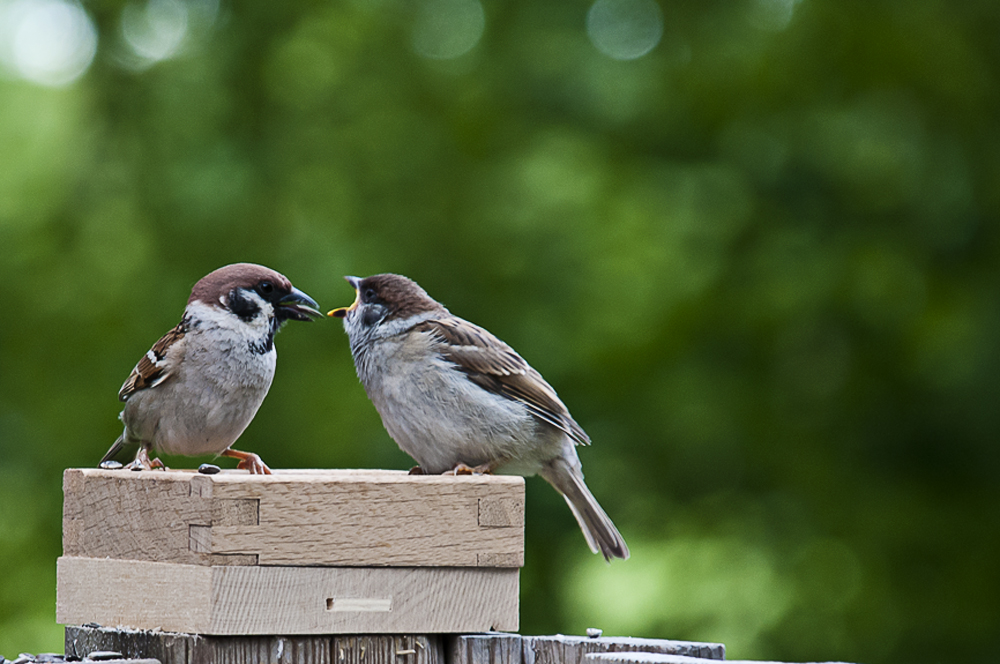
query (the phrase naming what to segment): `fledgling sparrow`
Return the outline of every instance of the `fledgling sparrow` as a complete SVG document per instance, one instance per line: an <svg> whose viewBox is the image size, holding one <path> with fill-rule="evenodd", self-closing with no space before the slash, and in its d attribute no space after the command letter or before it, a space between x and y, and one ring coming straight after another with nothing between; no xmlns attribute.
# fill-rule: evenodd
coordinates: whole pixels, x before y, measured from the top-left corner
<svg viewBox="0 0 1000 664"><path fill-rule="evenodd" d="M484 329L455 316L411 280L396 274L381 274L365 278L345 277L357 293L352 306L333 310L328 315L343 318L357 373L392 439L419 464L422 473L499 472L529 476L538 473L564 496L579 524L592 551L602 553L606 559L630 557L623 538L585 484L575 445L589 445L589 437L570 415L552 387L509 346Z"/></svg>
<svg viewBox="0 0 1000 664"><path fill-rule="evenodd" d="M162 466L158 459L150 460L150 450L190 456L216 454L240 459L238 468L247 469L253 474L271 474L258 455L230 448L250 423L268 392L276 367L275 334L286 320L308 321L321 315L314 300L296 288L282 274L257 264L239 263L217 269L198 281L193 288L180 323L155 343L135 367L119 392L119 399L126 403L120 417L125 429L101 461L102 466L129 444L139 444L138 454L126 468L145 469Z"/></svg>

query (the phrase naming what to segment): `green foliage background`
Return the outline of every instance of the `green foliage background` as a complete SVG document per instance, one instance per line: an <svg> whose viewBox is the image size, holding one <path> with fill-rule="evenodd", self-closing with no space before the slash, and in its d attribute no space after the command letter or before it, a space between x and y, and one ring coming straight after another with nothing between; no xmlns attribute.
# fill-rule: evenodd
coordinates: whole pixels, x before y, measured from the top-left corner
<svg viewBox="0 0 1000 664"><path fill-rule="evenodd" d="M409 274L456 313L493 330L544 373L595 441L581 453L589 483L632 546L633 560L607 565L590 555L563 501L541 480L530 480L521 607L522 633L578 633L593 625L610 633L726 642L731 658L881 662L982 661L1000 653L1000 446L1000 244L1000 6L995 2L801 0L784 30L753 18L766 2L662 0L664 39L648 56L616 61L593 48L584 26L589 3L560 0L485 1L485 35L471 52L453 60L427 59L410 47L418 0L225 3L213 24L192 20L184 52L147 68L127 67L120 27L123 2L96 0L85 5L101 35L97 58L82 80L60 89L0 78L0 280L5 294L0 334L0 653L62 651L61 628L54 623L54 565L60 550L61 471L95 464L119 432L117 389L139 357L178 319L192 283L213 268L244 259L276 267L327 308L349 304L354 295L340 276L391 271ZM279 335L280 367L270 395L241 442L276 467L408 467L357 382L339 322L291 324Z"/></svg>

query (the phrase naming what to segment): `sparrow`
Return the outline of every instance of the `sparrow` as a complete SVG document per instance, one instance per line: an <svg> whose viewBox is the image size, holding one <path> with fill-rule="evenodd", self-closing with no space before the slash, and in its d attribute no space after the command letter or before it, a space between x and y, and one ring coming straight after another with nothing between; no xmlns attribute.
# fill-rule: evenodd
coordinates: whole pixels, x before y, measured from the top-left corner
<svg viewBox="0 0 1000 664"><path fill-rule="evenodd" d="M590 440L552 388L517 352L490 332L452 314L410 278L394 274L381 274L365 278L345 277L357 294L352 306L333 310L327 315L343 319L357 374L388 432L401 449L416 460L420 473L500 473L543 476L566 499L592 551L602 553L605 559L630 557L625 541L585 484L576 446L590 444Z"/></svg>
<svg viewBox="0 0 1000 664"><path fill-rule="evenodd" d="M158 459L150 459L150 451L191 456L214 454L239 459L238 467L254 474L270 474L270 470L258 455L230 448L252 420L271 386L276 366L275 335L286 320L308 321L321 316L317 303L278 272L257 264L239 263L219 268L198 281L193 287L180 323L166 334L140 359L119 391L119 400L126 404L120 415L125 429L100 462L102 467L128 445L139 444L135 459L125 467L137 470L164 467Z"/></svg>

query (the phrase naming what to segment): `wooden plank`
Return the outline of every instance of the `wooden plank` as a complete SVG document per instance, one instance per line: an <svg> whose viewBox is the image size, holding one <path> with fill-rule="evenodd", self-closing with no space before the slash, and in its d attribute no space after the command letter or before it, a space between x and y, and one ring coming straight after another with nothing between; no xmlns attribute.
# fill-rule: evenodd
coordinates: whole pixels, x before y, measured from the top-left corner
<svg viewBox="0 0 1000 664"><path fill-rule="evenodd" d="M631 653L597 653L585 656L585 664L624 664L628 662L635 664L642 662L646 664L689 664L704 664L704 659L694 657L670 654L638 652ZM736 664L730 660L726 664ZM762 662L758 664L766 664Z"/></svg>
<svg viewBox="0 0 1000 664"><path fill-rule="evenodd" d="M199 635L102 627L95 625L86 626L67 626L65 630L65 654L69 656L84 657L93 651L115 651L132 658L151 658L159 660L163 664L209 664L210 646L204 637ZM330 664L327 662L304 662L301 664Z"/></svg>
<svg viewBox="0 0 1000 664"><path fill-rule="evenodd" d="M585 664L705 664L705 660L699 658L658 653L636 652L632 653L602 653L587 655ZM727 660L726 664L783 664L781 662L749 660ZM847 664L842 662L826 662L825 664Z"/></svg>
<svg viewBox="0 0 1000 664"><path fill-rule="evenodd" d="M519 567L523 564L524 478L499 476L411 476L401 471L279 470L269 476L254 476L241 472L225 472L209 476L186 471L141 472L71 469L64 473L64 555L214 565Z"/></svg>
<svg viewBox="0 0 1000 664"><path fill-rule="evenodd" d="M331 664L329 637L289 636L259 636L225 637L202 636L205 652L195 664Z"/></svg>
<svg viewBox="0 0 1000 664"><path fill-rule="evenodd" d="M517 634L403 635L222 636L102 627L98 625L79 626L70 625L66 627L65 653L81 657L96 650L113 650L133 658L157 658L164 664L243 664L250 662L265 664L519 664L530 663L531 651L523 652L524 642L573 644L588 641L581 637L550 636L524 637ZM602 638L603 647L652 647L658 652L631 651L590 653L584 656L583 664L701 664L722 659L718 644L652 639L613 638ZM676 652L706 652L712 655L709 659L682 655ZM731 661L727 664L778 664L773 662ZM701 651L691 646L708 647Z"/></svg>
<svg viewBox="0 0 1000 664"><path fill-rule="evenodd" d="M331 638L331 656L332 664L445 664L445 636L411 635L379 636L372 635L344 635Z"/></svg>
<svg viewBox="0 0 1000 664"><path fill-rule="evenodd" d="M213 567L195 565L71 557L62 556L57 561L57 592L56 619L60 624L85 624L91 622L137 628L160 628L170 631L202 632L196 627L210 625L212 618L212 597Z"/></svg>
<svg viewBox="0 0 1000 664"><path fill-rule="evenodd" d="M515 634L489 633L491 634L457 635L449 644L449 664L522 664L522 636Z"/></svg>
<svg viewBox="0 0 1000 664"><path fill-rule="evenodd" d="M218 635L404 633L474 632L518 629L518 568L388 567L377 568L209 566L72 557L61 557L57 562L57 621L63 624L101 623L136 628Z"/></svg>
<svg viewBox="0 0 1000 664"><path fill-rule="evenodd" d="M584 664L586 657L593 653L605 653L640 652L693 657L704 659L724 660L725 656L724 644L627 637L597 637L555 635L553 636L526 636L522 638L525 664Z"/></svg>
<svg viewBox="0 0 1000 664"><path fill-rule="evenodd" d="M81 657L96 650L113 650L131 657L153 657L165 664L335 664L444 664L444 637L432 635L268 636L217 636L144 630L132 630L94 626L70 626L66 627L65 648L66 654Z"/></svg>
<svg viewBox="0 0 1000 664"><path fill-rule="evenodd" d="M638 652L694 657L700 660L724 660L725 649L723 644L656 639L625 637L546 636L523 636L507 634L458 635L451 645L449 664L584 664L591 653L621 653Z"/></svg>

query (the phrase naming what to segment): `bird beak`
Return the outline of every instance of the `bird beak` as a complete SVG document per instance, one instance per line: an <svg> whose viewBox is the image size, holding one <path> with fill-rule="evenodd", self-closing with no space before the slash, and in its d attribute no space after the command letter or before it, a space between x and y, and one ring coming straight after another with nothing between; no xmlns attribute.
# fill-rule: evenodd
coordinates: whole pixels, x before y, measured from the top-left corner
<svg viewBox="0 0 1000 664"><path fill-rule="evenodd" d="M293 287L290 293L281 298L278 302L278 306L286 312L289 318L301 321L308 321L314 318L322 317L322 313L318 309L318 304L309 296L303 292Z"/></svg>
<svg viewBox="0 0 1000 664"><path fill-rule="evenodd" d="M344 318L351 312L355 311L360 305L360 293L359 286L361 279L353 276L346 276L345 278L348 282L356 291L356 297L353 303L350 307L343 307L332 310L328 312L327 316L333 317Z"/></svg>

